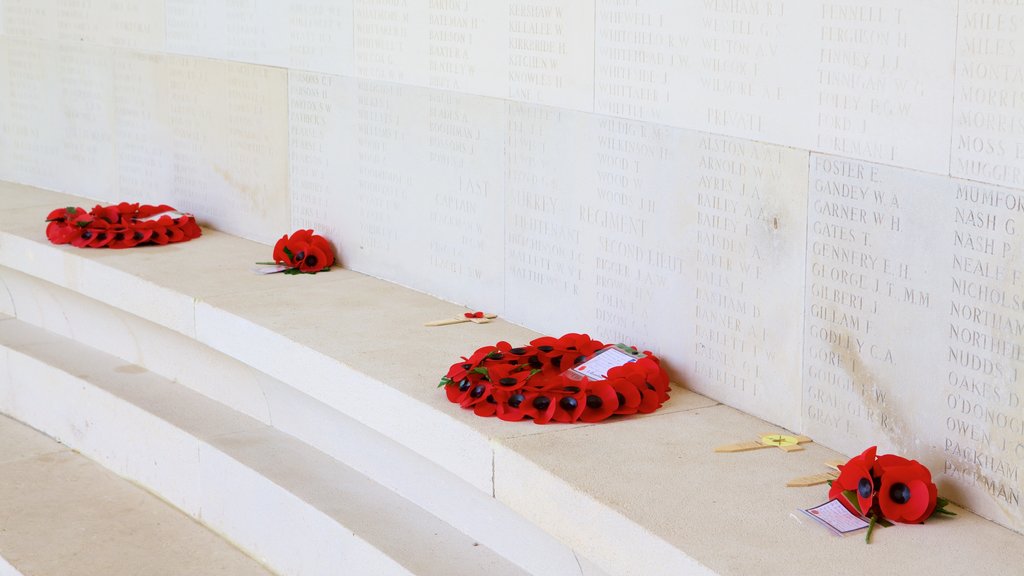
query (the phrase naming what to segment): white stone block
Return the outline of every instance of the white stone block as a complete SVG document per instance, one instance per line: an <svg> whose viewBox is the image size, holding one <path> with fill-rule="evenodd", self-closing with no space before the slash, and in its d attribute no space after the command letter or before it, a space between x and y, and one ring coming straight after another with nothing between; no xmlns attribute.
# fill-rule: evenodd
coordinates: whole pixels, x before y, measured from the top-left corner
<svg viewBox="0 0 1024 576"><path fill-rule="evenodd" d="M176 173L177 157L175 150L174 124L165 121L166 58L161 55L119 50L114 53L112 86L113 98L113 131L116 168L116 181L114 187L117 200L129 200L153 204L170 203Z"/></svg>
<svg viewBox="0 0 1024 576"><path fill-rule="evenodd" d="M951 164L951 174L960 177L1024 189L1024 65L1020 56L1024 48L1024 5L1008 3L985 3L967 2L960 5L956 55L956 82Z"/></svg>
<svg viewBox="0 0 1024 576"><path fill-rule="evenodd" d="M165 111L164 124L170 128L174 139L175 169L170 196L174 207L199 214L199 221L240 236L271 243L289 226L289 201L287 189L287 79L285 71L274 68L194 58L167 57L162 75Z"/></svg>
<svg viewBox="0 0 1024 576"><path fill-rule="evenodd" d="M374 0L353 0L353 25L355 76L362 78L425 86L428 81L429 53L427 28L429 20L427 2L423 0L399 3L381 3Z"/></svg>
<svg viewBox="0 0 1024 576"><path fill-rule="evenodd" d="M633 344L661 355L675 375L695 390L785 425L799 426L799 403L794 396L801 361L791 351L800 347L801 326L791 320L801 315L804 256L807 154L790 149L670 128L655 124L574 113L536 106L509 104L506 194L506 317L549 334L584 330L600 340Z"/></svg>
<svg viewBox="0 0 1024 576"><path fill-rule="evenodd" d="M4 0L0 8L3 12L4 29L3 34L8 36L15 37L45 39L56 39L58 34L56 13L58 0Z"/></svg>
<svg viewBox="0 0 1024 576"><path fill-rule="evenodd" d="M1019 529L1024 524L1023 483L1015 472L1024 440L1021 400L1024 388L1020 380L1024 287L1024 271L1019 266L1018 221L1024 205L1021 192L826 156L812 156L805 348L803 430L820 441L852 455L872 444L923 461L933 472L943 494L1004 525Z"/></svg>
<svg viewBox="0 0 1024 576"><path fill-rule="evenodd" d="M850 3L763 1L738 5L726 2L651 0L625 5L609 0L597 1L595 80L596 110L601 113L824 151L945 174L949 162L942 145L950 134L949 110L952 100L952 46L955 35L956 2L945 0L938 6L906 0L882 7Z"/></svg>
<svg viewBox="0 0 1024 576"><path fill-rule="evenodd" d="M288 63L289 41L290 40L288 2L257 2L250 0L238 2L195 0L166 0L167 51L171 53L241 61L285 67Z"/></svg>
<svg viewBox="0 0 1024 576"><path fill-rule="evenodd" d="M354 67L353 60L353 11L352 0L289 0L288 24L289 36L288 66L293 69L317 71L341 75L352 75Z"/></svg>
<svg viewBox="0 0 1024 576"><path fill-rule="evenodd" d="M594 31L595 0L561 0L539 3L522 0L507 0L508 25L507 42L508 90L507 97L513 100L593 112L594 78Z"/></svg>
<svg viewBox="0 0 1024 576"><path fill-rule="evenodd" d="M797 392L801 369L799 353L802 331L799 319L803 308L802 288L806 261L807 152L703 133L687 132L684 147L684 183L688 204L684 245L691 246L687 259L695 275L689 294L695 299L684 320L693 328L687 339L686 358L681 359L689 369L686 384L692 389L757 416L795 430L800 426L800 405Z"/></svg>
<svg viewBox="0 0 1024 576"><path fill-rule="evenodd" d="M5 177L14 181L34 184L46 188L60 190L64 182L60 171L54 169L54 163L63 158L62 138L67 120L63 114L53 114L55 110L62 110L63 102L60 86L58 51L55 45L31 39L4 37L0 42L6 47L1 53L6 54L5 75L0 78L7 114L0 129L4 134L3 139L9 153L5 155Z"/></svg>
<svg viewBox="0 0 1024 576"><path fill-rule="evenodd" d="M47 169L55 173L59 182L57 189L108 202L119 202L115 181L116 164L114 142L113 52L110 48L63 42L56 47L58 90L60 106L58 115L52 110L44 111L34 119L36 123L46 125L56 116L64 121L60 137L61 154L58 159L47 159Z"/></svg>

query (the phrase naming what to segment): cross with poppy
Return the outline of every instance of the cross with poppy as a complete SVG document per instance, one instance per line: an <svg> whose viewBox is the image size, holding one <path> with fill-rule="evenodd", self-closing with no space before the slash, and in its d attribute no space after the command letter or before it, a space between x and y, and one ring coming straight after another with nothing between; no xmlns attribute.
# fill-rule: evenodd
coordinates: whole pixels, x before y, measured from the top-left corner
<svg viewBox="0 0 1024 576"><path fill-rule="evenodd" d="M443 326L468 322L479 324L488 323L497 318L497 314L491 314L478 311L473 312L467 312L449 319L433 321L425 323L424 326L432 327L439 326Z"/></svg>
<svg viewBox="0 0 1024 576"><path fill-rule="evenodd" d="M839 466L845 463L841 461L830 461L825 463L830 469L830 471L818 474L800 477L789 481L786 485L788 487L808 487L823 484L837 479L839 475Z"/></svg>
<svg viewBox="0 0 1024 576"><path fill-rule="evenodd" d="M738 452L775 447L787 452L800 451L805 449L799 445L813 441L810 437L799 435L795 436L776 433L761 434L759 439L755 441L720 446L715 449L715 452Z"/></svg>

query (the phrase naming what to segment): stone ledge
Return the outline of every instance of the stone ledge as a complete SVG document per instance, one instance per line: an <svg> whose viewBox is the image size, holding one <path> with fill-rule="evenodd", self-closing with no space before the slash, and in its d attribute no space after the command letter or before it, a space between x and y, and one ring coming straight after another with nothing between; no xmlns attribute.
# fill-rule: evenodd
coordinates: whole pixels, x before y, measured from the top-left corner
<svg viewBox="0 0 1024 576"><path fill-rule="evenodd" d="M212 533L160 500L46 436L0 415L0 516L4 519L0 533L0 575L8 576L46 574L102 574L106 576L172 576L188 573L228 576L271 575L264 567Z"/></svg>
<svg viewBox="0 0 1024 576"><path fill-rule="evenodd" d="M210 526L283 574L331 574L344 565L360 573L406 575L489 574L515 576L527 574L507 559L348 466L283 433L147 371L14 319L0 319L0 355L7 370L0 375L0 410L39 428L113 471L147 487L179 509Z"/></svg>
<svg viewBox="0 0 1024 576"><path fill-rule="evenodd" d="M825 489L785 489L787 479L820 471L824 461L842 457L816 444L802 453L713 454L713 446L752 438L772 426L680 388L660 413L592 426L540 426L481 419L448 403L433 385L456 356L497 340L525 342L537 335L507 322L426 330L421 322L453 315L462 309L407 289L344 270L311 277L254 277L247 271L251 262L266 258L268 247L213 232L197 242L170 247L157 258L154 250L90 251L48 245L33 212L19 205L0 214L0 263L69 288L124 282L125 287L90 288L90 296L195 337L211 347L278 378L444 466L583 553L608 572L618 574L671 574L697 572L724 574L815 574L850 565L859 573L889 573L893 566L915 566L915 571L945 573L949 567L986 567L999 574L1024 563L1021 536L965 512L956 520L881 530L869 550L857 539L834 539L823 531L790 520L790 511L824 501ZM162 313L150 313L133 292L149 283L170 290L166 306L181 313L168 316L193 322L173 323ZM49 196L36 204L51 207L81 200ZM69 269L94 280L87 284L61 271ZM943 559L934 550L959 551Z"/></svg>

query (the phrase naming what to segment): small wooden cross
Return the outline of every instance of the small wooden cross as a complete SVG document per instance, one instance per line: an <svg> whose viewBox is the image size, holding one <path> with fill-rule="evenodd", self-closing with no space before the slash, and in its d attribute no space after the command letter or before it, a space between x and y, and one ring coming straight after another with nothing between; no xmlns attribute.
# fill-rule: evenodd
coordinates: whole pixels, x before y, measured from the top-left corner
<svg viewBox="0 0 1024 576"><path fill-rule="evenodd" d="M468 322L472 322L478 324L488 323L497 318L497 314L492 314L480 312L468 312L449 319L438 320L425 323L424 326L433 327L450 325Z"/></svg>
<svg viewBox="0 0 1024 576"><path fill-rule="evenodd" d="M787 482L787 487L806 487L824 484L830 481L838 479L839 473L838 465L839 466L845 463L841 461L830 461L825 463L831 470L828 472L796 478Z"/></svg>
<svg viewBox="0 0 1024 576"><path fill-rule="evenodd" d="M799 451L804 449L800 444L811 442L811 438L802 435L794 436L775 433L762 434L758 440L754 441L720 446L715 449L715 452L739 452L767 448L776 447L787 452Z"/></svg>

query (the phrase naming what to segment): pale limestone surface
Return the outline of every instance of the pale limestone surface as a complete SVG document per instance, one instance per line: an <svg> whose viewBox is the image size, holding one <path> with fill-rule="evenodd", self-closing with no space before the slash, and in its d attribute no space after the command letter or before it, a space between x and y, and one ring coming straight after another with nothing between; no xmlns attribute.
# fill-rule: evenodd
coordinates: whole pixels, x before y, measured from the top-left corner
<svg viewBox="0 0 1024 576"><path fill-rule="evenodd" d="M956 36L957 0L928 3L903 0L881 6L776 0L750 3L644 0L628 3L598 0L595 58L595 95L597 112L775 143L941 173L948 173L949 110L953 100L953 49Z"/></svg>
<svg viewBox="0 0 1024 576"><path fill-rule="evenodd" d="M113 366L114 372L132 374L148 369L289 434L360 471L485 545L535 574L558 575L575 572L578 561L569 550L493 500L489 486L485 494L419 456L277 380L169 330L54 285L5 269L0 276L13 303L6 310L16 310L20 320L121 357L127 362ZM134 402L152 409L171 403L164 399L148 404L142 399ZM135 398L122 389L116 392L127 399ZM61 356L51 354L49 362L57 362ZM146 460L148 455L128 453ZM587 575L600 573L588 568Z"/></svg>
<svg viewBox="0 0 1024 576"><path fill-rule="evenodd" d="M535 334L504 322L433 329L419 326L420 322L458 314L459 308L397 286L343 270L301 278L268 277L254 279L228 268L210 272L225 291L199 302L195 309L198 340L269 374L353 417L454 472L457 476L483 490L493 489L500 500L581 552L609 573L619 573L636 562L598 539L627 542L654 566L675 567L701 565L721 573L750 573L750 555L724 553L707 534L736 532L757 543L760 524L717 524L718 528L699 537L690 531L703 522L738 522L736 518L721 514L722 506L755 506L742 498L757 498L759 518L781 509L782 527L773 538L831 538L785 520L790 509L820 503L825 492L782 489L783 480L821 470L823 461L840 457L818 446L798 455L774 453L785 464L766 467L771 481L742 477L733 472L769 457L770 452L725 456L710 453L713 446L752 438L772 428L763 421L733 411L695 394L676 390L664 411L648 416L583 427L518 425L477 418L450 405L431 384L453 360L452 350L467 352L484 341L527 342ZM51 254L63 251L69 259L81 261L84 273L109 275L114 269L131 270L142 257L135 252L95 254L26 241ZM914 551L948 546L946 526L960 527L957 521L881 531L877 537L919 532L925 540ZM709 480L728 489L729 505L706 490L690 500L679 497L680 487ZM969 519L971 530L1005 547L1017 536L976 519ZM809 547L800 566L819 566L830 558L818 547ZM252 244L223 235L209 236L206 248ZM6 250L18 233L3 234L0 254L7 265L20 266ZM58 356L43 357L45 345L25 343L45 365L62 361ZM571 439L579 437L600 447L589 460L578 457L588 449ZM765 515L763 492L786 504ZM623 469L609 468L608 461L624 461L639 477L624 476ZM583 542L580 515L583 525L603 527ZM204 460L219 470L236 470L234 463L221 467L216 456ZM34 419L46 419L49 411L20 409ZM634 495L653 490L657 500L637 500ZM380 362L380 358L415 358L416 362ZM840 554L861 555L860 548L843 548ZM388 406L392 411L360 409L368 405ZM668 482L657 470L676 470ZM184 261L174 272L178 276L191 265ZM180 246L193 251L201 244L197 241ZM223 502L230 495L220 494L209 502ZM376 306L382 301L390 303L388 313ZM252 490L266 485L254 476ZM151 282L159 283L159 273L151 271ZM151 411L167 402L153 402Z"/></svg>
<svg viewBox="0 0 1024 576"><path fill-rule="evenodd" d="M178 575L186 573L254 575L271 573L208 530L148 493L39 433L5 417L0 417L0 511L4 519L4 529L0 531L0 556L25 576L49 574L76 575Z"/></svg>
<svg viewBox="0 0 1024 576"><path fill-rule="evenodd" d="M1024 189L1024 65L1019 57L1024 43L1024 7L1018 3L969 3L961 5L956 50L956 84L951 165L950 170L955 176Z"/></svg>
<svg viewBox="0 0 1024 576"><path fill-rule="evenodd" d="M616 574L894 574L1019 574L1024 563L1024 551L1019 544L1020 536L964 511L953 519L939 519L923 525L879 528L866 548L861 535L838 539L806 520L795 520L790 513L827 501L827 487L785 488L787 480L825 470L823 463L838 456L835 452L810 444L804 452L786 453L776 449L730 454L713 453L714 447L754 438L772 427L723 405L669 414L506 440L496 454L496 496L547 529L562 534L591 557L608 557L609 570ZM647 529L638 530L622 523L624 517ZM614 553L622 545L633 554Z"/></svg>
<svg viewBox="0 0 1024 576"><path fill-rule="evenodd" d="M985 516L1017 529L1024 524L1024 482L1018 472L1024 450L1023 383L1020 376L1022 343L1021 306L1024 283L1018 230L1024 195L1010 189L923 175L871 164L815 155L812 161L805 348L803 430L820 441L850 454L876 442L883 451L912 454L931 468L945 494Z"/></svg>
<svg viewBox="0 0 1024 576"><path fill-rule="evenodd" d="M7 358L9 381L0 384L0 409L38 427L120 474L149 487L176 506L220 532L283 573L333 573L340 565L375 574L525 574L510 562L389 489L315 449L151 373L16 320L0 321L0 336ZM537 542L537 536L527 533L519 544L530 543L529 551L554 553L550 543ZM378 456L386 458L393 455L383 450ZM558 574L545 569L536 573Z"/></svg>

